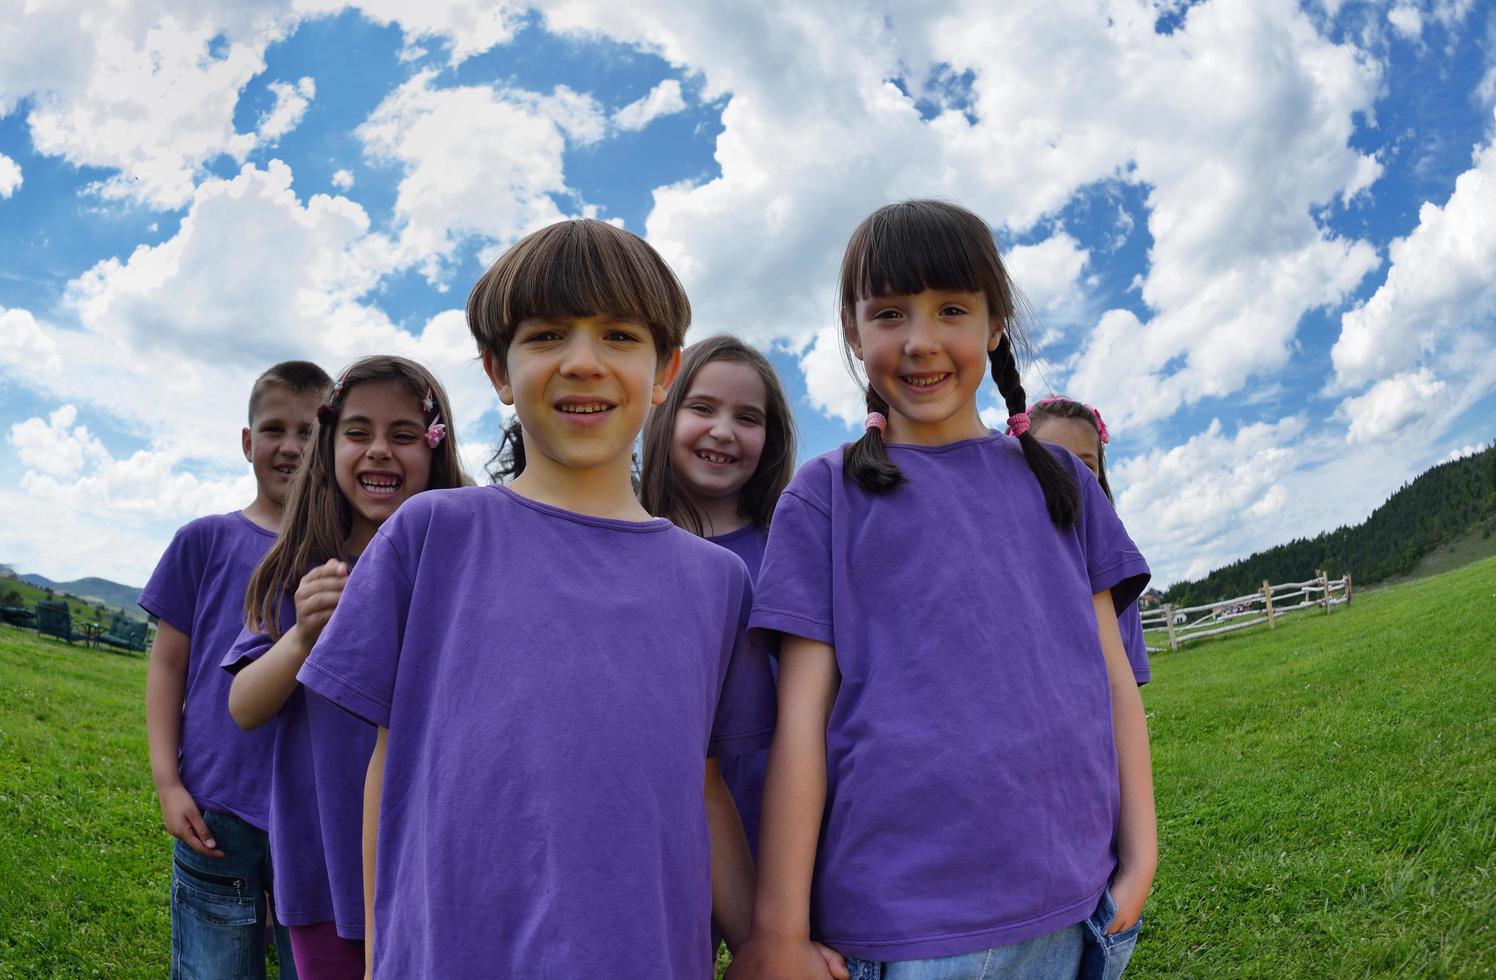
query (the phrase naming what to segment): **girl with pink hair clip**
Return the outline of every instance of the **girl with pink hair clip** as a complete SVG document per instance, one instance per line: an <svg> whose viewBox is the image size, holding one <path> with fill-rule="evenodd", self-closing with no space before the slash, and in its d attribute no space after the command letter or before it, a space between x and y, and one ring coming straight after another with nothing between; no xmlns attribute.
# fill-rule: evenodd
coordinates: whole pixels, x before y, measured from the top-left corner
<svg viewBox="0 0 1496 980"><path fill-rule="evenodd" d="M362 856L364 776L375 744L375 728L298 683L296 675L339 603L354 564L387 519L410 497L428 490L462 486L465 477L450 426L451 409L442 386L426 367L399 356L368 356L347 369L317 412L318 424L290 490L281 535L253 573L245 598L248 625L221 663L234 676L227 705L235 721L246 730L273 723L275 736L271 765L270 841L276 917L288 927L297 974L303 980L357 980L365 974Z"/></svg>
<svg viewBox="0 0 1496 980"><path fill-rule="evenodd" d="M1094 475L1109 501L1116 502L1106 473L1105 458L1110 435L1099 410L1082 402L1061 396L1048 396L1029 407L1027 413L1030 420L1031 432L1037 439L1060 446L1079 458ZM1151 673L1138 605L1135 601L1119 612L1118 619L1124 645L1136 682L1140 687L1150 681Z"/></svg>

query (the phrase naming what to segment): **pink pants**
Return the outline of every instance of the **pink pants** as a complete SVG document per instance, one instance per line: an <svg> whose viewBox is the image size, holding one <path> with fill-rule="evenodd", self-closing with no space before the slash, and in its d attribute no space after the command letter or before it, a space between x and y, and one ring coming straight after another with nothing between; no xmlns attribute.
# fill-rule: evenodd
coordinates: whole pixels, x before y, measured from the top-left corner
<svg viewBox="0 0 1496 980"><path fill-rule="evenodd" d="M352 940L339 937L334 922L323 922L310 925L289 927L291 946L297 972L300 980L362 980L365 972L365 948L363 940Z"/></svg>

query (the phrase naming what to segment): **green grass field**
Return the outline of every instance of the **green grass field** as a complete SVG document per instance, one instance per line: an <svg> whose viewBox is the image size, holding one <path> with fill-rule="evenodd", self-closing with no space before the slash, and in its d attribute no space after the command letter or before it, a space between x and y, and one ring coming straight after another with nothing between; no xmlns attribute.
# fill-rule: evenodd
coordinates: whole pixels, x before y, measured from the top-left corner
<svg viewBox="0 0 1496 980"><path fill-rule="evenodd" d="M1154 747L1162 862L1130 977L1496 977L1496 559L1452 572L1364 595L1330 616L1296 615L1275 631L1249 631L1156 656L1153 683L1144 689ZM149 782L143 720L144 660L60 644L0 627L0 966L0 977L163 977L169 933L166 905L168 849Z"/></svg>

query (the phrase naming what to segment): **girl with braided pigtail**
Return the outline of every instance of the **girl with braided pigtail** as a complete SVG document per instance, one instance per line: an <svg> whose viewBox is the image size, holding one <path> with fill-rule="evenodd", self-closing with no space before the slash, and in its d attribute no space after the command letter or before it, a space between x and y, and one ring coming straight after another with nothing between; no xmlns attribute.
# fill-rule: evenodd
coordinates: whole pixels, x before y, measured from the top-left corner
<svg viewBox="0 0 1496 980"><path fill-rule="evenodd" d="M1117 627L1116 611L1137 598L1150 574L1092 474L1074 456L1048 448L1031 434L1015 352L1022 344L1013 289L985 221L965 209L939 201L911 201L880 208L854 231L841 267L840 313L845 354L867 392L867 430L856 443L806 463L781 495L771 526L749 627L779 637L779 721L770 754L760 829L760 875L750 939L737 953L731 978L826 977L827 964L813 940L844 953L853 979L1118 976L1131 950L1157 861L1151 769L1142 707ZM989 370L1007 407L1009 434L989 430L980 417L978 396Z"/></svg>

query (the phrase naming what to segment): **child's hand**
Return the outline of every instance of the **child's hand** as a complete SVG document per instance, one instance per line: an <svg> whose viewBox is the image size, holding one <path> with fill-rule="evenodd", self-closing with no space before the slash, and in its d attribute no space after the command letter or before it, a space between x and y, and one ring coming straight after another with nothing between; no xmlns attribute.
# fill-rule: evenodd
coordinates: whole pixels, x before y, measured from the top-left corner
<svg viewBox="0 0 1496 980"><path fill-rule="evenodd" d="M836 980L850 980L850 971L846 965L845 958L837 951L817 942L811 943L823 958L830 974Z"/></svg>
<svg viewBox="0 0 1496 980"><path fill-rule="evenodd" d="M1106 930L1108 934L1116 934L1132 927L1140 919L1151 884L1151 877L1129 872L1125 869L1119 869L1110 886L1110 891L1117 910Z"/></svg>
<svg viewBox="0 0 1496 980"><path fill-rule="evenodd" d="M318 638L336 607L347 581L348 569L345 563L336 559L330 559L322 565L309 571L300 581L295 594L296 625L306 638L308 647Z"/></svg>
<svg viewBox="0 0 1496 980"><path fill-rule="evenodd" d="M181 783L160 790L159 797L164 827L174 837L180 840L195 852L207 857L220 858L224 856L224 851L218 849L194 799Z"/></svg>
<svg viewBox="0 0 1496 980"><path fill-rule="evenodd" d="M838 980L849 980L850 975L840 954L829 948L813 942L781 943L757 941L750 938L735 955L726 976L727 980L825 980L829 977Z"/></svg>

